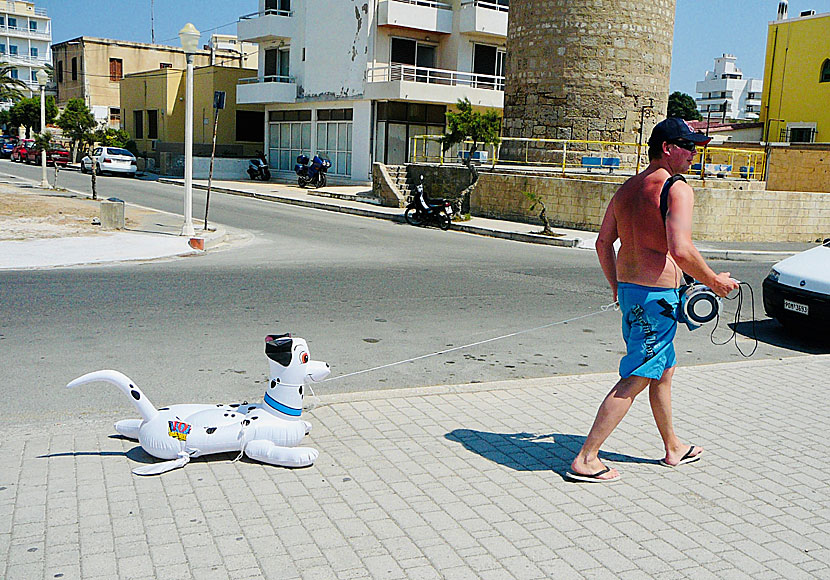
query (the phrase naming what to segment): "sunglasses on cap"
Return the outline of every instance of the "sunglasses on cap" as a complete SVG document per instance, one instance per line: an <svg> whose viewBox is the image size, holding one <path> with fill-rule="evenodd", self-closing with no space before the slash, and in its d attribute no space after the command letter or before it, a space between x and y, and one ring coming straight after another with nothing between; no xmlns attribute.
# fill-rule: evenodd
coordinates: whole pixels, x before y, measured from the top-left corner
<svg viewBox="0 0 830 580"><path fill-rule="evenodd" d="M696 152L696 144L691 141L683 139L676 140L669 142L675 145L690 152Z"/></svg>

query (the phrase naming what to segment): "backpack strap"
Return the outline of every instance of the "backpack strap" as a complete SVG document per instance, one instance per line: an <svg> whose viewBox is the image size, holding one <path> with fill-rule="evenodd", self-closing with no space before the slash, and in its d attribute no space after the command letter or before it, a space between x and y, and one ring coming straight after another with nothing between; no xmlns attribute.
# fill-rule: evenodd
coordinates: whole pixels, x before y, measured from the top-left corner
<svg viewBox="0 0 830 580"><path fill-rule="evenodd" d="M686 182L686 180L682 174L676 174L667 179L661 191L660 202L660 210L662 218L665 224L668 211L668 196L670 188L678 181Z"/></svg>

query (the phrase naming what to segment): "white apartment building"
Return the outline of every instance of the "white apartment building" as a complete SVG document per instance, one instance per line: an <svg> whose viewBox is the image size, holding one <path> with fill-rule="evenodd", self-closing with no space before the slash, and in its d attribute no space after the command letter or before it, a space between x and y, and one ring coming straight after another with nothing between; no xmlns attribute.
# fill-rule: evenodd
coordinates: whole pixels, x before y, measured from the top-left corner
<svg viewBox="0 0 830 580"><path fill-rule="evenodd" d="M237 103L265 105L265 147L272 169L291 172L297 155L325 154L333 163L330 174L362 181L370 179L372 162L399 164L408 161L413 136L442 134L445 127L445 112L464 97L479 109L502 109L509 0L260 0L259 12L241 17L236 30L239 40L259 44L258 77L243 80L237 88ZM431 143L432 153L439 146Z"/></svg>
<svg viewBox="0 0 830 580"><path fill-rule="evenodd" d="M696 100L697 107L704 118L708 117L735 120L751 120L758 119L761 111L761 99L763 80L759 79L744 78L742 72L736 66L736 56L724 53L721 57L715 58L714 70L706 72L704 80L696 82L696 92L701 95Z"/></svg>
<svg viewBox="0 0 830 580"><path fill-rule="evenodd" d="M33 1L0 1L0 62L7 63L11 68L10 75L25 82L29 90L27 96L38 95L40 90L36 77L36 73L51 63L51 21L44 8L36 8Z"/></svg>

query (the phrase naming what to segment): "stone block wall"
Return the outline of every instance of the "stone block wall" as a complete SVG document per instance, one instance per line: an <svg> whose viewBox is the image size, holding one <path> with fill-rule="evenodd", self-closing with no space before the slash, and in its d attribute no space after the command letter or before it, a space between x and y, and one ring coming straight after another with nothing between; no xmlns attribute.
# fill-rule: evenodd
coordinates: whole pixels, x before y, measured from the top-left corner
<svg viewBox="0 0 830 580"><path fill-rule="evenodd" d="M646 2L607 0L576 1L572 0L514 0L510 7L505 75L504 135L511 137L638 142L641 107L652 105L643 132L648 135L655 122L666 113L674 26L675 0L653 0ZM509 158L510 146L502 146L502 157Z"/></svg>
<svg viewBox="0 0 830 580"><path fill-rule="evenodd" d="M712 186L718 182L689 180L695 192L694 236L696 240L747 242L810 242L830 236L830 193L772 191L759 189L757 182L723 182L721 186ZM597 232L608 203L620 185L621 179L581 179L515 172L509 173L483 172L471 198L471 215L538 224L538 211L530 211L531 202L522 192L531 191L542 197L548 208L548 219L556 226ZM443 181L445 187L463 187L467 182L467 169L457 166L410 166L408 171L424 173L427 185L427 175L434 175ZM453 198L449 189L437 189L444 197Z"/></svg>
<svg viewBox="0 0 830 580"><path fill-rule="evenodd" d="M772 190L818 192L830 192L830 144L794 144L787 147L774 146L769 148L769 154L767 176L767 187Z"/></svg>

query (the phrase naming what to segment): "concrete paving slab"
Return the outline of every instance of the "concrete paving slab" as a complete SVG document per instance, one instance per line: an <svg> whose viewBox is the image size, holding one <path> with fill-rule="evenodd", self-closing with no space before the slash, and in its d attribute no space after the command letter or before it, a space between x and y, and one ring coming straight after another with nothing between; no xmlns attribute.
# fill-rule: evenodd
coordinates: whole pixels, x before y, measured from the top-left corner
<svg viewBox="0 0 830 580"><path fill-rule="evenodd" d="M135 416L127 400L122 415L99 415L93 411L59 424L5 422L0 428L0 513L9 525L0 527L0 578L90 578L177 577L288 578L413 578L774 577L828 577L830 568L830 500L824 491L830 474L824 443L830 412L824 402L830 354L678 368L675 381L675 423L682 437L706 448L703 460L674 470L657 464L663 451L645 398L639 399L600 455L623 473L622 481L612 485L567 483L562 476L589 427L598 404L617 376L604 374L336 395L320 394L320 404L303 416L314 425L307 442L322 452L314 466L296 471L263 465L228 454L196 459L183 469L143 479L129 474L132 467L154 461L133 442L114 435L111 420Z"/></svg>

